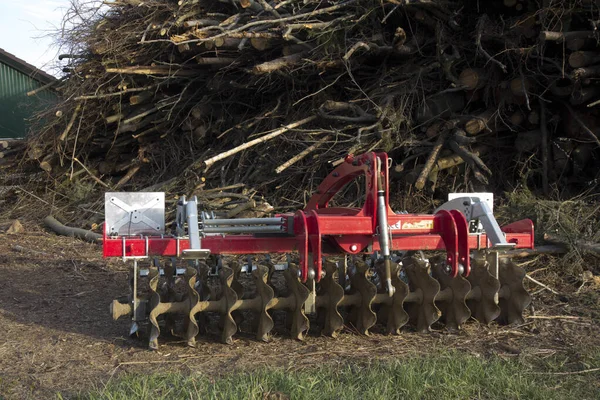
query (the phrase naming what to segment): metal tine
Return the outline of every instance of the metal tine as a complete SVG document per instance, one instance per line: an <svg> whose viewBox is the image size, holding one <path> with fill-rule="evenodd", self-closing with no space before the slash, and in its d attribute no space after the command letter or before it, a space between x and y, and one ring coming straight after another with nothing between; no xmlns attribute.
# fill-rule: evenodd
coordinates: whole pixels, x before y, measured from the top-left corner
<svg viewBox="0 0 600 400"><path fill-rule="evenodd" d="M149 307L150 312L149 315L150 326L149 345L149 349L158 350L158 338L160 334L160 329L157 318L160 314L161 309L157 309L160 303L160 296L158 292L158 283L160 274L157 267L153 266L149 268L149 288L150 292Z"/></svg>
<svg viewBox="0 0 600 400"><path fill-rule="evenodd" d="M503 259L500 261L499 278L501 286L499 294L499 304L501 311L498 321L504 324L519 324L524 322L523 311L528 307L531 302L531 297L524 287L523 283L526 273L524 269L518 266L511 259Z"/></svg>
<svg viewBox="0 0 600 400"><path fill-rule="evenodd" d="M356 271L351 277L351 289L353 293L358 293L360 296L360 301L355 307L353 314L357 330L364 335L369 335L369 329L377 322L377 317L372 308L372 304L377 294L377 287L371 281L368 276L369 272L369 267L364 261L356 259L355 263Z"/></svg>
<svg viewBox="0 0 600 400"><path fill-rule="evenodd" d="M189 318L194 321L198 328L198 332L195 333L194 336L201 332L206 334L208 325L208 316L204 313L199 313L191 311L199 301L214 301L217 297L214 288L208 285L208 279L210 268L210 266L204 262L199 262L195 267L196 274L194 287L193 287L195 295L191 296L197 301L192 301L194 304L191 309ZM187 335L189 345L190 336L189 331Z"/></svg>
<svg viewBox="0 0 600 400"><path fill-rule="evenodd" d="M458 330L463 323L469 319L471 312L466 303L467 296L471 290L471 285L465 278L459 275L455 277L448 275L445 271L445 258L442 256L437 256L430 260L432 276L438 281L441 290L435 298L435 303L442 313L441 318L445 324L447 329L454 330Z"/></svg>
<svg viewBox="0 0 600 400"><path fill-rule="evenodd" d="M338 308L344 296L344 288L336 281L338 278L338 266L334 261L327 260L322 264L326 273L320 284L320 293L317 306L323 334L333 337L337 336L344 326L344 320L340 313Z"/></svg>
<svg viewBox="0 0 600 400"><path fill-rule="evenodd" d="M294 306L288 312L288 317L291 322L290 331L291 337L298 340L303 340L305 331L306 333L309 329L309 321L304 312L304 304L308 298L310 291L300 280L298 276L298 266L293 263L284 271L284 275L288 287L294 299Z"/></svg>
<svg viewBox="0 0 600 400"><path fill-rule="evenodd" d="M186 280L187 284L189 304L189 308L187 316L185 337L187 341L187 346L195 347L196 343L196 337L200 331L200 324L197 322L195 313L193 311L201 299L201 294L196 289L197 285L198 271L194 268L188 266ZM201 323L205 322L203 317L201 317ZM199 287L202 287L201 282Z"/></svg>
<svg viewBox="0 0 600 400"><path fill-rule="evenodd" d="M172 303L181 301L182 299L175 289L176 281L175 271L176 259L171 258L170 260L165 261L164 269L165 277L161 286L161 302L165 302ZM176 322L172 314L166 314L164 318L165 322L165 329L175 336L180 336L175 333Z"/></svg>
<svg viewBox="0 0 600 400"><path fill-rule="evenodd" d="M272 287L268 285L269 267L262 265L257 265L257 268L252 273L256 283L257 295L260 300L259 318L256 339L266 342L269 341L269 334L274 326L273 320L268 311L273 305L274 291Z"/></svg>
<svg viewBox="0 0 600 400"><path fill-rule="evenodd" d="M185 297L178 296L174 293L174 289L170 288L171 283L167 282L167 290L161 295L158 291L158 287L160 276L159 271L157 267L150 267L149 272L149 289L151 294L150 298L149 315L150 326L149 347L154 350L158 350L158 339L160 335L160 328L158 319L162 314L167 314L167 327L169 327L169 319L173 316L170 314L183 314L187 316L184 322L183 332L179 333L171 332L177 336L189 338L189 325L191 320L189 316L190 311L197 302L197 293L194 287L195 284L196 270L192 268L187 269L185 275L188 289ZM174 265L164 269L170 271L168 280L174 281L175 277L174 272Z"/></svg>
<svg viewBox="0 0 600 400"><path fill-rule="evenodd" d="M394 262L391 269L392 277L392 284L396 291L390 300L382 281L377 291L381 294L377 296L384 298L378 313L378 320L386 323L386 330L388 334L399 334L401 327L405 325L409 319L409 315L404 309L404 302L409 292L408 285L401 280L399 276L400 270L400 264ZM383 260L381 260L375 265L380 276L385 273Z"/></svg>
<svg viewBox="0 0 600 400"><path fill-rule="evenodd" d="M440 313L439 309L435 306L435 299L440 289L440 283L429 275L429 269L425 261L411 257L403 261L403 265L409 282L410 293L406 299L406 309L409 315L410 321L415 326L417 331L421 332L425 332L429 331L431 325L438 320Z"/></svg>
<svg viewBox="0 0 600 400"><path fill-rule="evenodd" d="M244 298L244 288L240 281L239 281L241 273L241 265L236 261L230 261L229 264L229 268L231 268L233 272L233 278L230 287L235 291L237 295L237 299L239 300ZM231 315L232 315L238 327L240 327L244 321L244 315L242 311L238 310L233 310Z"/></svg>
<svg viewBox="0 0 600 400"><path fill-rule="evenodd" d="M481 323L488 324L494 320L499 316L501 311L495 299L500 287L500 281L490 274L487 261L483 259L474 258L471 263L471 271L467 279L471 285L471 290L467 296L467 305L471 312L472 317Z"/></svg>
<svg viewBox="0 0 600 400"><path fill-rule="evenodd" d="M220 300L222 304L222 329L221 342L232 345L233 341L232 337L237 331L237 324L231 313L235 310L236 303L238 299L237 292L232 287L232 283L234 279L234 272L232 268L223 266L220 270L219 276L221 281L221 285L222 291Z"/></svg>

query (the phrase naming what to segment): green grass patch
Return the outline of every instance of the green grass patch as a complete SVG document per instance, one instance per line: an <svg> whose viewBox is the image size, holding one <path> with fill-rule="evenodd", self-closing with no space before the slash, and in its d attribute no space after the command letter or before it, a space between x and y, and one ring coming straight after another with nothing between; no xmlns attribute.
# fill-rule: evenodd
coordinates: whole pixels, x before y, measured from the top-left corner
<svg viewBox="0 0 600 400"><path fill-rule="evenodd" d="M568 398L591 399L600 397L598 382L599 373L560 375L541 374L519 360L506 361L498 357L488 358L454 352L440 354L420 356L394 361L372 361L368 363L319 366L295 370L281 368L261 369L252 373L240 372L210 377L210 373L188 376L177 373L144 375L138 374L125 374L105 386L79 396L84 399L289 399L510 399L563 399Z"/></svg>

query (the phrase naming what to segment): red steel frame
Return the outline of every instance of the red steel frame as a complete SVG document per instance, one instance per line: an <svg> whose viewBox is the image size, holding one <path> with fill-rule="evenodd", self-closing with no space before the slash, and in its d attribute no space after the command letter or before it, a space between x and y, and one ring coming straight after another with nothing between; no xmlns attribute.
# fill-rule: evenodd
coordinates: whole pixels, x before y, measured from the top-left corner
<svg viewBox="0 0 600 400"><path fill-rule="evenodd" d="M201 239L201 248L210 250L212 254L253 254L298 252L303 281L307 281L309 268L315 269L315 280L321 279L322 255L373 253L380 250L378 235L377 202L378 179L383 179L388 222L391 234L390 242L392 250L446 250L447 262L451 269L451 275L456 276L459 270L459 264L463 266L465 275L469 274L469 251L490 248L485 234L470 234L465 216L458 210L447 211L441 210L434 215L424 214L395 214L389 206L388 157L386 153L367 153L356 157L350 155L322 182L304 210L282 216L293 217L293 235L284 234L280 236L230 235L207 236ZM105 230L103 246L104 257L121 257L180 256L182 251L190 247L188 238L152 236L107 236ZM359 176L365 176L366 192L365 202L362 208L327 207L335 194ZM525 219L503 227L508 243L514 243L516 248L534 248L534 229L532 220ZM377 172L377 162L382 163L381 174Z"/></svg>

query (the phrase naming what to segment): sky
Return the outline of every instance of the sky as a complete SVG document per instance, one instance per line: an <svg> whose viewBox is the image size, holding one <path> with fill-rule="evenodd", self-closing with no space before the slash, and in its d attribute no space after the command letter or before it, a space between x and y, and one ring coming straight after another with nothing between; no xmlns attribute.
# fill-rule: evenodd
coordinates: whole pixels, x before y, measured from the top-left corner
<svg viewBox="0 0 600 400"><path fill-rule="evenodd" d="M0 38L0 48L49 73L57 73L52 70L52 63L57 59L58 49L52 46L53 40L46 36L51 32L59 29L64 15L70 4L70 0L0 0L0 24L2 31Z"/></svg>

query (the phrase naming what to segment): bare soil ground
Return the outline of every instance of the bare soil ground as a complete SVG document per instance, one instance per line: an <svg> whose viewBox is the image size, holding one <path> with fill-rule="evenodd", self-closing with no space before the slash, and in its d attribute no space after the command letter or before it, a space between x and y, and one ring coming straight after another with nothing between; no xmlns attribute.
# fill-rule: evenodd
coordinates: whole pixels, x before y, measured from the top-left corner
<svg viewBox="0 0 600 400"><path fill-rule="evenodd" d="M109 314L109 305L112 299L127 293L128 266L119 261L102 259L101 247L70 238L58 237L34 225L25 224L25 233L14 235L0 234L0 374L0 398L49 398L60 392L64 395L76 394L107 382L128 371L147 373L159 371L179 371L185 373L223 374L236 370L251 371L262 366L300 368L327 363L333 365L345 362L401 357L451 348L486 356L494 354L506 358L517 357L534 362L564 354L565 368L586 368L578 363L587 350L600 348L600 320L599 289L592 281L576 293L580 283L577 278L552 281L552 285L563 294L555 295L545 291L534 295L533 310L528 310L526 322L518 326L483 326L471 320L459 333L445 332L442 327L428 334L416 334L408 329L400 336L373 335L369 337L358 336L349 330L336 339L311 335L302 343L278 334L267 344L256 342L251 335L237 335L235 343L229 347L218 342L215 337L199 337L197 348L190 348L176 339L162 340L160 351L147 351L146 340L128 338L128 320L112 321ZM533 293L541 288L528 281L527 286ZM532 263L526 267L530 272L539 267ZM537 274L536 278L543 280L544 274ZM596 275L599 269L597 265L592 268Z"/></svg>

